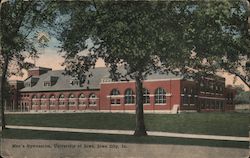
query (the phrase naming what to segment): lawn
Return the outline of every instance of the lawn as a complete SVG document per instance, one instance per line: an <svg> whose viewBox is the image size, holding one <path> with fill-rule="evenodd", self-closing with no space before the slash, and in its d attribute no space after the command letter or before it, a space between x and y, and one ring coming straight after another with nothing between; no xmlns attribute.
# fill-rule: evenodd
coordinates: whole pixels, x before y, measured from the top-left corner
<svg viewBox="0 0 250 158"><path fill-rule="evenodd" d="M137 137L125 135L102 134L94 134L80 133L62 132L40 131L25 130L7 129L6 131L5 129L3 134L4 138L15 139L35 139L56 140L67 140L88 141L109 142L129 143L146 144L165 144L186 145L196 145L200 146L221 147L226 147L239 148L248 149L249 145L248 142L226 141L207 140L197 139L179 138L161 137L151 136Z"/></svg>
<svg viewBox="0 0 250 158"><path fill-rule="evenodd" d="M177 115L159 114L145 114L145 121L147 130L152 131L162 131L182 133L203 134L219 135L238 136L245 136L245 137L249 135L250 115L246 113L182 113ZM134 130L135 126L135 114L111 113L47 113L45 114L6 114L6 120L8 125L20 125L35 126L58 127L77 128L100 129L113 129L130 130Z"/></svg>

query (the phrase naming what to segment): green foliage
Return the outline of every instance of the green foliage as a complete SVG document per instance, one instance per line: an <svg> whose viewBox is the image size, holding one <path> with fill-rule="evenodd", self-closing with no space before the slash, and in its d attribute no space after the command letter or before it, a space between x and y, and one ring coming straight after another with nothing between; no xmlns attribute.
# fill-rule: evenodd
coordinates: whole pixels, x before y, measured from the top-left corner
<svg viewBox="0 0 250 158"><path fill-rule="evenodd" d="M190 53L191 52L187 51L188 46L182 47L185 43L181 33L185 31L182 26L177 24L185 18L184 14L177 11L175 7L180 7L184 4L176 2L133 2L129 1L123 2L101 2L99 1L95 3L85 2L75 4L75 9L71 13L71 18L69 22L68 27L63 30L59 39L62 41L62 51L66 51L65 61L66 69L71 70L80 76L85 71L94 66L97 58L102 58L108 66L110 66L114 73L119 65L123 65L127 71L127 75L134 77L140 72L145 78L150 70L165 67L173 69L180 66ZM86 49L92 52L81 57L78 53ZM79 72L79 68L84 71ZM91 44L87 43L90 39ZM73 63L70 59L74 58ZM77 64L77 67L73 66ZM159 63L161 60L162 64Z"/></svg>
<svg viewBox="0 0 250 158"><path fill-rule="evenodd" d="M17 69L27 68L32 64L25 62L24 58L31 56L37 56L37 52L36 48L37 42L35 34L37 30L44 24L52 20L53 18L52 13L53 3L49 1L40 1L36 0L32 1L14 0L16 1L7 1L2 3L1 10L1 18L0 29L1 27L0 36L0 40L1 52L0 56L2 63L6 63L11 64L15 63ZM4 67L1 68L4 69Z"/></svg>
<svg viewBox="0 0 250 158"><path fill-rule="evenodd" d="M68 73L79 78L81 82L85 82L85 72L94 67L98 58L102 58L110 69L110 77L115 80L128 76L136 81L136 113L137 115L135 136L137 131L145 131L143 120L143 95L142 82L147 76L152 71L160 70L166 73L180 73L185 76L194 75L203 75L207 73L213 73L220 68L224 68L231 72L235 73L239 76L244 79L238 71L238 67L241 66L240 57L244 57L249 61L250 45L250 40L248 35L246 26L247 14L241 0L235 1L138 1L96 1L77 1L68 3L69 8L65 10L61 8L62 14L68 15L70 19L60 28L58 39L62 42L61 51L65 52L64 56L65 60L64 64ZM117 71L118 66L124 66L126 73L124 76ZM142 128L142 130L138 130L138 121ZM61 6L68 6L65 3ZM88 50L88 53L81 52Z"/></svg>
<svg viewBox="0 0 250 158"><path fill-rule="evenodd" d="M14 66L11 68L16 68L18 73L20 73L22 68L30 67L34 65L25 61L25 58L31 56L37 56L37 51L35 45L36 41L34 37L33 40L31 37L37 27L45 22L49 21L53 19L53 16L48 16L53 13L51 9L52 8L50 4L54 4L54 1L47 1L32 0L28 1L18 0L9 0L2 3L1 2L0 15L0 68L2 73L1 76L0 90L1 124L2 129L6 129L5 128L4 105L3 104L5 90L4 84L5 86L10 66Z"/></svg>
<svg viewBox="0 0 250 158"><path fill-rule="evenodd" d="M244 91L240 92L240 93L236 95L235 99L235 103L238 104L250 104L250 93L248 90L247 92Z"/></svg>
<svg viewBox="0 0 250 158"><path fill-rule="evenodd" d="M134 77L140 72L142 73L142 79L146 77L150 70L160 69L166 72L173 72L180 71L185 74L190 73L198 74L189 67L201 72L207 72L213 73L220 68L224 68L232 73L236 73L242 75L237 69L240 65L244 71L248 73L245 66L241 64L241 57L245 55L249 55L250 46L250 40L247 34L247 14L242 1L178 1L150 1L138 2L128 1L124 2L102 1L86 1L84 2L73 2L62 5L68 7L67 12L63 7L63 13L67 13L70 17L60 33L59 39L62 43L61 50L66 51L65 58L66 71L67 70L80 78L84 78L84 74L89 68L94 67L97 58L102 58L115 74L118 65L123 65L127 71L127 75ZM82 55L78 53L87 49L92 53ZM120 78L119 74L111 76L114 78ZM191 57L192 52L196 54ZM245 60L250 60L247 56ZM226 60L222 60L225 56Z"/></svg>

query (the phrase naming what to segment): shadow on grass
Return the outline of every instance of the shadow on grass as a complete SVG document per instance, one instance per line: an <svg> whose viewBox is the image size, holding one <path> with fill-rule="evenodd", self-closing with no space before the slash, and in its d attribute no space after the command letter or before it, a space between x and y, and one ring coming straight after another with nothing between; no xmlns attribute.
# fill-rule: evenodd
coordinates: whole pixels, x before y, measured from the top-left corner
<svg viewBox="0 0 250 158"><path fill-rule="evenodd" d="M186 145L206 146L215 147L224 147L239 148L243 148L248 149L249 145L248 142L229 141L211 140L198 139L180 138L163 137L155 136L148 136L138 137L126 135L104 134L97 134L83 133L63 132L41 131L29 130L11 129L7 129L3 131L3 136L4 138L13 139L32 139L55 140L63 140L86 141L93 141L108 142L127 143L150 144L163 144Z"/></svg>

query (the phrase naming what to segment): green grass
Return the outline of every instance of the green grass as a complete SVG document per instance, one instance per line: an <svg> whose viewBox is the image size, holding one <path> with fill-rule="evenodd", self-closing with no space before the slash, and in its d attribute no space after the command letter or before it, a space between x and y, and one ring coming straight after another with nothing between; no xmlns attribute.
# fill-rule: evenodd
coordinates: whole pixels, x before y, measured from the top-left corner
<svg viewBox="0 0 250 158"><path fill-rule="evenodd" d="M4 138L15 139L35 139L56 140L65 140L65 138L67 138L66 140L88 141L109 142L129 143L146 144L165 144L186 145L211 146L212 147L224 147L241 148L248 149L248 142L225 141L208 140L196 139L179 138L159 137L154 136L138 137L125 135L97 134L76 133L66 132L58 132L44 131L22 130L6 129L3 134Z"/></svg>
<svg viewBox="0 0 250 158"><path fill-rule="evenodd" d="M145 114L145 121L147 129L151 131L162 131L182 133L204 134L217 135L240 136L249 136L250 115L246 113L182 113L178 115L156 114ZM37 126L56 127L79 128L102 129L113 129L130 130L134 130L135 126L135 114L108 113L66 113L62 114L54 113L52 114L10 114L6 115L7 125L18 125Z"/></svg>

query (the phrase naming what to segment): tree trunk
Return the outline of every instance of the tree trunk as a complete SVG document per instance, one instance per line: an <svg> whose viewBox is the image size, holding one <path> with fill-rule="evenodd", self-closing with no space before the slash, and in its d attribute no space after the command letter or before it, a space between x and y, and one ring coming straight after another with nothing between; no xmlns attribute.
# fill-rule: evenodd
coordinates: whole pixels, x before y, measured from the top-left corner
<svg viewBox="0 0 250 158"><path fill-rule="evenodd" d="M1 109L0 107L1 111L1 125L3 131L5 128L6 123L5 121L4 108L5 110L4 105L4 88L5 86L7 73L9 60L8 56L4 58L4 61L2 73L0 87L0 105Z"/></svg>
<svg viewBox="0 0 250 158"><path fill-rule="evenodd" d="M136 136L146 136L147 134L144 121L144 117L143 102L143 93L142 78L139 74L138 77L137 75L135 79L136 81L136 126L134 134Z"/></svg>

